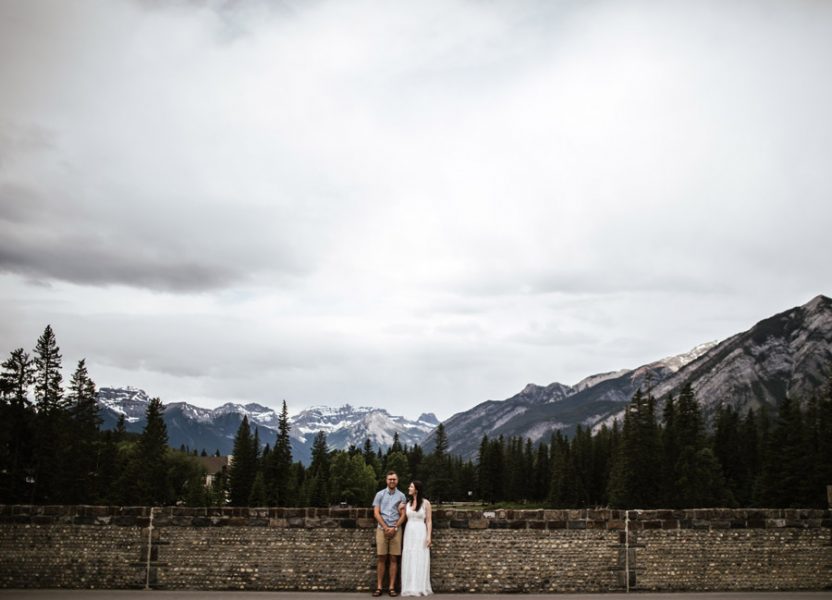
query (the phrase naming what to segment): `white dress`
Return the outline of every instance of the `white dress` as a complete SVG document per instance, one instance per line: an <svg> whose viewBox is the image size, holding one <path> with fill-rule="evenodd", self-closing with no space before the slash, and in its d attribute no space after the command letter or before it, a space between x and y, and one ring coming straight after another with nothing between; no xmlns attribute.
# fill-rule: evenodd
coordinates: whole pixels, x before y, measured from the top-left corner
<svg viewBox="0 0 832 600"><path fill-rule="evenodd" d="M419 511L413 510L411 504L407 503L406 512L407 518L403 541L401 575L401 596L424 596L432 594L430 579L430 549L426 547L427 530L425 521L426 515L426 502L423 503Z"/></svg>

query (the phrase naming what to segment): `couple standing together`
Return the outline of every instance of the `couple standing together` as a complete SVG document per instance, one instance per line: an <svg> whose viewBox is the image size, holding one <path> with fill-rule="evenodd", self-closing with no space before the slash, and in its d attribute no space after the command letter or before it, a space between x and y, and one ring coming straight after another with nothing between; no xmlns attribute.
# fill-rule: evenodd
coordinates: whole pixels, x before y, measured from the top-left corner
<svg viewBox="0 0 832 600"><path fill-rule="evenodd" d="M372 596L380 596L382 592L382 582L386 560L389 555L389 594L392 598L397 595L395 588L399 557L402 556L401 589L402 596L424 596L432 594L430 579L430 553L432 526L430 502L423 497L421 481L412 481L408 488L409 499L397 489L398 478L395 472L389 471L386 477L387 487L377 493L373 502L375 520L378 524L376 531L377 561L377 586ZM407 526L403 536L401 526L406 520Z"/></svg>

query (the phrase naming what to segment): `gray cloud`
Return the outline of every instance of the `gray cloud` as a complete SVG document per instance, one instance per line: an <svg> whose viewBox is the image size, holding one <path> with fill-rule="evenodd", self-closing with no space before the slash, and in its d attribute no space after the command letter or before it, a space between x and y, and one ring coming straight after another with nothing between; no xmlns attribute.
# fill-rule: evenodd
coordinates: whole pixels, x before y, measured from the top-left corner
<svg viewBox="0 0 832 600"><path fill-rule="evenodd" d="M70 353L88 354L99 383L143 385L162 397L216 403L231 398L264 401L285 397L293 405L348 402L443 414L514 393L527 383L574 382L591 373L635 366L741 330L761 318L829 291L827 287L832 149L832 88L825 59L832 51L832 5L803 1L626 3L518 2L507 4L432 1L406 6L365 1L295 3L202 1L43 2L14 0L0 4L0 296L2 339L28 347L49 321Z"/></svg>

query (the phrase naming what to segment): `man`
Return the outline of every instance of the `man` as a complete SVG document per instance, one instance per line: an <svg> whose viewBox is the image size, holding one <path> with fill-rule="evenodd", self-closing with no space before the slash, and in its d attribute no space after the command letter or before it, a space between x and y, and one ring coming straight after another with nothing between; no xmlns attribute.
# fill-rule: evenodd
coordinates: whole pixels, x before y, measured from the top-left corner
<svg viewBox="0 0 832 600"><path fill-rule="evenodd" d="M402 532L400 527L405 517L404 509L406 504L406 496L397 488L398 480L397 474L393 471L389 471L386 476L387 487L379 491L376 495L373 502L375 520L378 524L376 531L377 559L377 586L373 594L374 598L382 595L382 582L388 555L390 560L389 573L389 595L393 597L397 596L395 588L398 566L398 561L401 555Z"/></svg>

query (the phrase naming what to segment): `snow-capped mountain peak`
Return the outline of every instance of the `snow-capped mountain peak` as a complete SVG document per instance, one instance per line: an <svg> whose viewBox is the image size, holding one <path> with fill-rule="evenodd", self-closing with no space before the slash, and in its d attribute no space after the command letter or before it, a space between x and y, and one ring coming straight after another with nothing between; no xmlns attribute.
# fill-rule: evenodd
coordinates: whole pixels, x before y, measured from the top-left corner
<svg viewBox="0 0 832 600"><path fill-rule="evenodd" d="M135 423L144 418L150 398L144 390L132 387L119 388L105 387L99 388L97 398L99 405L106 407L116 414L124 415L126 423Z"/></svg>
<svg viewBox="0 0 832 600"><path fill-rule="evenodd" d="M355 408L347 404L337 407L318 406L306 409L289 419L294 459L308 462L313 440L319 431L325 431L330 449L346 449L351 445L362 446L368 438L374 448L386 449L393 443L396 433L403 445L413 445L421 442L426 435L439 424L433 413L422 414L415 422L401 416L392 416L386 409L367 407ZM228 402L214 409L201 408L185 402L172 402L164 405L170 444L175 447L183 445L193 449L219 450L223 453L230 453L236 432L244 417L248 417L249 423L259 429L261 442L273 445L277 435L280 411L256 403L240 404ZM98 402L107 427L112 427L120 414L124 414L130 431L141 431L150 397L144 391L134 388L100 388Z"/></svg>

